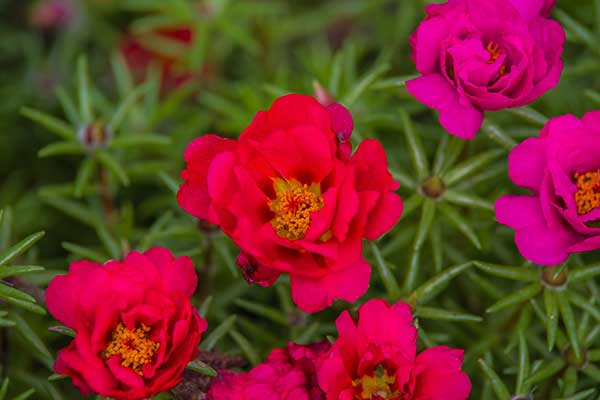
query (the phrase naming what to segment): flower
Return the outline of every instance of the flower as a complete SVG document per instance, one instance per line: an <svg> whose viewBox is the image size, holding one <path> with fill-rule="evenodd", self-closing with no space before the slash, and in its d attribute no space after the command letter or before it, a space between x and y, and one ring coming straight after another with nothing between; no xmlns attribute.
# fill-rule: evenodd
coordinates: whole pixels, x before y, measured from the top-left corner
<svg viewBox="0 0 600 400"><path fill-rule="evenodd" d="M207 395L207 400L325 400L323 391L319 388L317 380L316 369L320 359L330 347L328 341L324 341L305 346L289 343L285 349L274 349L263 364L257 366L247 373L238 374L228 371L220 371L219 376L212 385Z"/></svg>
<svg viewBox="0 0 600 400"><path fill-rule="evenodd" d="M237 264L250 267L244 275L265 286L272 284L281 273L289 273L293 300L303 311L314 312L327 307L335 298L354 301L366 291L370 276L370 266L362 257L362 238L375 239L390 229L399 219L402 209L401 197L392 192L399 187L388 172L385 152L380 143L374 140L365 140L350 158L349 130L352 126L347 110L330 106L326 108L311 97L293 94L278 98L269 110L259 112L237 141L207 134L190 143L184 155L187 167L180 175L184 181L178 192L178 202L183 209L192 215L218 225L240 248L245 255ZM342 132L336 132L333 120Z"/></svg>
<svg viewBox="0 0 600 400"><path fill-rule="evenodd" d="M184 26L169 28L164 28L154 31L129 35L124 38L120 46L120 51L137 80L142 82L146 77L149 69L154 65L158 67L161 74L164 89L174 89L191 81L198 74L185 65L185 58L194 40L194 29ZM162 47L156 44L162 42Z"/></svg>
<svg viewBox="0 0 600 400"><path fill-rule="evenodd" d="M72 0L37 0L30 9L29 16L29 22L33 27L44 30L51 30L66 27L74 18L76 14L76 7Z"/></svg>
<svg viewBox="0 0 600 400"><path fill-rule="evenodd" d="M473 139L482 124L484 111L518 107L530 103L557 84L562 70L561 57L565 35L561 25L547 18L554 1L542 0L450 0L446 3L429 5L425 9L427 16L410 38L413 59L421 76L407 82L407 89L417 100L438 111L441 125L450 133L463 139Z"/></svg>
<svg viewBox="0 0 600 400"><path fill-rule="evenodd" d="M468 398L472 386L467 375L461 371L463 351L441 346L429 348L416 355L417 330L414 326L410 306L401 302L391 305L380 299L372 299L360 307L358 320L356 323L347 311L343 312L336 321L339 336L319 366L317 372L320 386L326 394L328 400L348 399L353 400L464 400Z"/></svg>
<svg viewBox="0 0 600 400"><path fill-rule="evenodd" d="M196 289L197 279L192 262L188 257L174 258L168 249L154 248L143 253L131 252L123 262L112 260L103 265L88 261L78 261L71 264L68 274L55 277L50 283L46 292L47 306L52 315L65 325L75 330L76 334L72 342L59 352L54 367L57 374L68 375L84 395L96 393L106 397L131 400L144 399L171 388L179 382L186 366L197 354L202 332L206 331L207 325L188 300Z"/></svg>
<svg viewBox="0 0 600 400"><path fill-rule="evenodd" d="M551 119L536 138L529 138L514 148L509 155L508 165L510 178L515 184L531 191L532 195L504 195L496 201L495 208L497 221L515 230L515 242L522 256L537 264L552 266L564 262L571 253L600 249L600 111L587 113L581 120L569 114Z"/></svg>

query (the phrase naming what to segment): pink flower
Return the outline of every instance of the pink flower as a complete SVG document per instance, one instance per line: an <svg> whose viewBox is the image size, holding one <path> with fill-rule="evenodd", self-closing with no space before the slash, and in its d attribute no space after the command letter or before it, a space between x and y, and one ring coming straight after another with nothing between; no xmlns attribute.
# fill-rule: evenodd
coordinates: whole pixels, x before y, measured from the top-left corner
<svg viewBox="0 0 600 400"><path fill-rule="evenodd" d="M553 4L553 0L450 0L446 3L429 5L425 9L427 16L410 39L413 51L412 55L417 71L423 76L407 82L407 89L417 100L439 112L440 123L449 133L464 139L473 139L482 124L484 111L518 107L530 103L557 84L562 70L561 56L565 37L564 31L558 23L546 18Z"/></svg>
<svg viewBox="0 0 600 400"><path fill-rule="evenodd" d="M556 265L565 261L571 253L600 249L600 153L600 110L586 114L581 120L570 115L552 118L542 130L539 137L527 139L513 149L509 156L509 176L514 183L531 191L532 195L507 195L498 199L495 206L497 220L515 230L515 242L522 255L534 263L544 265Z"/></svg>
<svg viewBox="0 0 600 400"><path fill-rule="evenodd" d="M338 298L353 302L368 289L371 266L362 258L362 242L364 238L374 240L390 229L398 220L402 211L402 199L394 192L399 186L388 170L385 151L380 143L374 140L364 140L352 156L349 139L353 126L351 114L340 105L323 106L311 97L293 94L277 99L268 111L260 111L237 141L207 134L195 140L188 146L184 156L187 166L180 176L185 180L178 193L178 202L183 209L194 216L219 226L240 248L244 255L237 261L248 281L266 286L270 285L283 273L289 273L294 302L305 312L320 311Z"/></svg>
<svg viewBox="0 0 600 400"><path fill-rule="evenodd" d="M52 315L65 325L75 330L76 334L72 342L59 352L54 368L57 374L68 375L84 395L95 393L119 400L145 399L171 388L181 381L183 372L188 363L197 355L202 332L207 328L206 321L200 317L190 302L190 298L196 289L197 279L191 259L187 257L174 258L168 249L154 248L143 253L132 252L122 261L111 260L103 265L87 261L72 262L68 274L55 277L50 283L46 292L47 306Z"/></svg>
<svg viewBox="0 0 600 400"><path fill-rule="evenodd" d="M471 385L468 377L461 369L464 351L451 349L447 347L432 347L416 355L417 330L414 326L410 308L406 303L399 302L391 306L379 298L367 302L359 310L358 322L355 322L347 311L341 314L336 323L339 336L318 368L319 386L325 391L327 400L465 400L469 396Z"/></svg>
<svg viewBox="0 0 600 400"><path fill-rule="evenodd" d="M207 400L325 400L324 394L318 385L316 373L316 366L319 360L331 346L325 341L305 346L289 343L286 348L273 350L264 363L257 366L247 373L238 374L227 371L220 371L219 376L212 385L207 396Z"/></svg>

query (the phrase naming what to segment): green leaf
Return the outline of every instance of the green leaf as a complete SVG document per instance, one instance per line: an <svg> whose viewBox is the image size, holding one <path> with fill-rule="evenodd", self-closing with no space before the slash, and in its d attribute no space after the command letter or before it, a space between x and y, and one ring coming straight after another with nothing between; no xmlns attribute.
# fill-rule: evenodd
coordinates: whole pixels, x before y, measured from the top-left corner
<svg viewBox="0 0 600 400"><path fill-rule="evenodd" d="M150 248L154 241L156 236L162 231L173 218L173 213L170 209L162 215L151 225L150 229L147 229L145 234L139 242L139 248L144 250Z"/></svg>
<svg viewBox="0 0 600 400"><path fill-rule="evenodd" d="M133 108L140 97L147 88L147 85L142 85L129 92L125 98L118 107L110 120L108 125L108 129L113 132L117 132L119 129L124 119L127 115Z"/></svg>
<svg viewBox="0 0 600 400"><path fill-rule="evenodd" d="M75 126L77 126L81 123L78 112L74 103L70 96L67 93L63 87L59 86L55 91L57 99L58 99L70 123ZM77 132L73 131L74 135Z"/></svg>
<svg viewBox="0 0 600 400"><path fill-rule="evenodd" d="M566 295L571 302L583 310L589 313L592 317L598 321L600 321L600 308L594 303L594 299L587 299L573 291L567 291L562 294Z"/></svg>
<svg viewBox="0 0 600 400"><path fill-rule="evenodd" d="M231 315L213 330L201 343L201 347L209 351L214 349L215 346L220 339L232 329L235 324L238 315Z"/></svg>
<svg viewBox="0 0 600 400"><path fill-rule="evenodd" d="M280 324L284 326L288 326L289 322L285 315L284 315L277 309L257 303L242 299L237 299L233 302L238 306L256 315L263 317L276 323Z"/></svg>
<svg viewBox="0 0 600 400"><path fill-rule="evenodd" d="M101 221L96 224L95 229L96 232L105 249L108 251L112 258L117 259L122 255L122 249L119 243L113 236L109 231L108 227L105 225L104 221Z"/></svg>
<svg viewBox="0 0 600 400"><path fill-rule="evenodd" d="M504 309L527 301L534 297L542 290L542 286L538 283L536 283L525 287L500 300L491 306L486 310L486 313L495 313L500 311Z"/></svg>
<svg viewBox="0 0 600 400"><path fill-rule="evenodd" d="M410 292L414 287L417 277L419 265L420 252L429 232L435 216L436 203L432 200L426 199L423 206L420 220L412 247L408 270L406 274L403 289L406 292Z"/></svg>
<svg viewBox="0 0 600 400"><path fill-rule="evenodd" d="M123 97L132 91L134 86L132 77L127 64L121 52L117 51L113 55L111 59L111 64L114 77L115 75L116 85L120 96Z"/></svg>
<svg viewBox="0 0 600 400"><path fill-rule="evenodd" d="M380 277L386 289L388 296L391 300L395 300L399 298L401 293L400 288L398 284L396 279L393 274L390 270L381 253L375 242L370 242L369 245L371 251L375 258L375 266Z"/></svg>
<svg viewBox="0 0 600 400"><path fill-rule="evenodd" d="M37 272L44 271L44 268L40 266L29 265L25 266L16 266L0 267L0 279L8 277L17 276Z"/></svg>
<svg viewBox="0 0 600 400"><path fill-rule="evenodd" d="M424 197L418 193L415 193L407 199L403 201L404 205L401 217L403 221L424 202Z"/></svg>
<svg viewBox="0 0 600 400"><path fill-rule="evenodd" d="M5 378L3 381L2 385L0 388L0 400L4 400L6 396L8 390L9 378Z"/></svg>
<svg viewBox="0 0 600 400"><path fill-rule="evenodd" d="M72 141L76 139L76 133L72 126L66 122L49 114L44 113L24 106L21 110L21 114L31 120L46 128L49 132L53 133L59 137L66 140Z"/></svg>
<svg viewBox="0 0 600 400"><path fill-rule="evenodd" d="M596 395L596 389L591 389L585 390L572 395L571 396L558 399L556 400L583 400L590 399L592 395Z"/></svg>
<svg viewBox="0 0 600 400"><path fill-rule="evenodd" d="M548 117L547 117L529 106L521 106L523 107L505 109L506 111L512 114L520 117L524 120L539 126L544 126L548 121Z"/></svg>
<svg viewBox="0 0 600 400"><path fill-rule="evenodd" d="M557 18L564 26L568 30L580 41L587 45L590 49L598 51L598 43L597 36L583 25L564 11L564 10L555 8L554 12Z"/></svg>
<svg viewBox="0 0 600 400"><path fill-rule="evenodd" d="M87 59L83 56L79 58L77 65L78 84L79 94L79 109L83 124L91 124L93 121L93 117L90 96L91 91L90 90L88 74L88 68Z"/></svg>
<svg viewBox="0 0 600 400"><path fill-rule="evenodd" d="M518 143L513 139L509 135L502 131L500 127L494 124L488 120L485 120L482 125L483 132L487 134L490 139L502 146L505 150L510 151Z"/></svg>
<svg viewBox="0 0 600 400"><path fill-rule="evenodd" d="M170 138L163 136L155 134L150 134L136 135L130 134L128 135L123 135L112 140L111 141L109 147L126 148L153 147L158 147L167 146L171 144Z"/></svg>
<svg viewBox="0 0 600 400"><path fill-rule="evenodd" d="M79 169L75 182L74 189L74 193L75 197L79 198L83 196L84 191L94 173L95 169L95 160L91 157L87 157L82 163Z"/></svg>
<svg viewBox="0 0 600 400"><path fill-rule="evenodd" d="M406 84L406 82L417 77L417 75L408 75L404 76L389 78L378 81L371 86L372 89L382 89L384 90L391 89L395 90L404 87Z"/></svg>
<svg viewBox="0 0 600 400"><path fill-rule="evenodd" d="M525 395L529 390L528 386L525 385L525 380L529 377L531 368L530 364L529 353L528 347L525 335L523 331L519 329L519 341L518 352L519 358L518 371L516 385L516 394L521 395Z"/></svg>
<svg viewBox="0 0 600 400"><path fill-rule="evenodd" d="M404 187L410 189L416 189L416 184L411 177L408 176L405 172L400 170L397 168L390 168L390 174L391 172L393 178L397 181Z"/></svg>
<svg viewBox="0 0 600 400"><path fill-rule="evenodd" d="M3 328L10 328L15 326L17 324L13 321L1 318L0 319L0 327Z"/></svg>
<svg viewBox="0 0 600 400"><path fill-rule="evenodd" d="M575 282L586 281L590 279L594 278L600 275L600 263L599 263L572 270L570 270L568 278L570 282L574 283Z"/></svg>
<svg viewBox="0 0 600 400"><path fill-rule="evenodd" d="M555 342L558 329L558 322L559 314L557 302L557 293L555 290L545 289L544 292L544 299L546 314L546 326L547 338L548 350L551 351L554 347Z"/></svg>
<svg viewBox="0 0 600 400"><path fill-rule="evenodd" d="M186 369L190 370L197 373L211 377L215 377L218 375L216 370L207 364L199 360L194 360L189 363L186 367Z"/></svg>
<svg viewBox="0 0 600 400"><path fill-rule="evenodd" d="M160 179L171 192L173 194L177 194L177 193L179 189L179 185L176 180L166 173L166 172L162 171L158 173L159 180Z"/></svg>
<svg viewBox="0 0 600 400"><path fill-rule="evenodd" d="M36 393L36 390L34 389L28 389L28 390L13 398L13 400L25 400L29 398L34 394Z"/></svg>
<svg viewBox="0 0 600 400"><path fill-rule="evenodd" d="M68 242L62 242L61 245L64 249L70 252L75 255L79 258L81 258L101 263L105 262L108 257L105 255L89 248L72 243Z"/></svg>
<svg viewBox="0 0 600 400"><path fill-rule="evenodd" d="M239 332L234 329L229 332L229 334L239 347L245 355L248 360L252 366L257 366L260 362L260 358L254 349L253 345L248 341L248 339Z"/></svg>
<svg viewBox="0 0 600 400"><path fill-rule="evenodd" d="M600 383L600 369L593 364L589 364L582 368L581 371L590 378L597 383Z"/></svg>
<svg viewBox="0 0 600 400"><path fill-rule="evenodd" d="M205 300L202 303L198 310L199 315L203 317L205 319L207 315L213 302L213 296L207 296Z"/></svg>
<svg viewBox="0 0 600 400"><path fill-rule="evenodd" d="M363 92L369 88L371 84L387 71L391 66L387 63L383 63L373 67L372 70L367 73L349 92L346 96L342 99L341 104L343 104L347 107L351 107L351 106L363 93Z"/></svg>
<svg viewBox="0 0 600 400"><path fill-rule="evenodd" d="M446 185L450 186L459 181L465 178L489 164L504 154L504 152L497 149L496 149L481 153L456 166L445 174L444 173L443 179Z"/></svg>
<svg viewBox="0 0 600 400"><path fill-rule="evenodd" d="M70 377L67 375L52 374L46 379L50 382L61 381L59 380L67 379Z"/></svg>
<svg viewBox="0 0 600 400"><path fill-rule="evenodd" d="M86 208L75 202L58 196L41 196L42 201L70 216L91 227L95 227L99 220L98 216L94 213Z"/></svg>
<svg viewBox="0 0 600 400"><path fill-rule="evenodd" d="M427 307L417 306L416 309L416 316L423 319L440 320L446 321L463 322L482 322L483 318L479 316L472 314L455 311L451 311L443 309Z"/></svg>
<svg viewBox="0 0 600 400"><path fill-rule="evenodd" d="M72 154L79 155L85 153L85 149L80 143L71 141L63 141L50 144L44 147L38 151L38 156L43 158L44 157L49 157L63 155Z"/></svg>
<svg viewBox="0 0 600 400"><path fill-rule="evenodd" d="M42 307L29 300L24 300L16 297L8 296L4 297L2 294L3 288L7 286L0 284L0 298L4 298L5 301L9 303L17 306L26 310L40 315L46 315L46 310Z"/></svg>
<svg viewBox="0 0 600 400"><path fill-rule="evenodd" d="M568 297L563 292L556 295L557 299L558 307L560 311L570 345L577 359L581 358L581 349L577 333L577 325L575 319Z"/></svg>
<svg viewBox="0 0 600 400"><path fill-rule="evenodd" d="M451 223L454 226L467 237L475 247L479 250L481 250L481 245L480 241L469 223L452 207L444 203L439 203L438 207Z"/></svg>
<svg viewBox="0 0 600 400"><path fill-rule="evenodd" d="M472 266L472 262L466 262L468 263L461 264L448 268L430 279L415 291L416 300L419 304L423 304L434 298L452 279L459 275L464 271Z"/></svg>
<svg viewBox="0 0 600 400"><path fill-rule="evenodd" d="M0 253L0 266L4 265L15 259L15 258L24 253L30 248L45 235L45 231L41 231L30 235L16 244L7 249Z"/></svg>
<svg viewBox="0 0 600 400"><path fill-rule="evenodd" d="M16 330L19 332L22 339L35 350L40 357L45 363L47 367L51 369L53 362L53 358L50 352L42 340L26 321L19 314L15 314L11 316L16 321Z"/></svg>
<svg viewBox="0 0 600 400"><path fill-rule="evenodd" d="M473 208L477 208L488 211L494 211L494 207L492 203L475 195L451 189L445 191L443 198L447 201L454 204L468 207Z"/></svg>
<svg viewBox="0 0 600 400"><path fill-rule="evenodd" d="M473 261L473 264L479 269L489 274L497 277L519 281L527 281L534 282L539 281L540 277L539 273L526 267L505 266L481 261Z"/></svg>
<svg viewBox="0 0 600 400"><path fill-rule="evenodd" d="M419 135L415 131L409 115L403 108L400 112L400 117L402 121L403 131L408 145L408 149L417 175L421 180L429 176L429 170L426 153Z"/></svg>
<svg viewBox="0 0 600 400"><path fill-rule="evenodd" d="M9 286L3 283L0 283L0 298L4 298L8 301L11 299L15 299L25 301L32 303L34 303L36 299L32 296L18 289Z"/></svg>
<svg viewBox="0 0 600 400"><path fill-rule="evenodd" d="M117 160L111 155L105 151L100 151L96 153L97 157L101 164L105 166L109 170L119 179L124 186L129 186L130 182L129 178L125 170Z"/></svg>
<svg viewBox="0 0 600 400"><path fill-rule="evenodd" d="M56 325L58 326L52 326L48 328L48 331L74 338L76 335L76 331L66 326L60 325Z"/></svg>
<svg viewBox="0 0 600 400"><path fill-rule="evenodd" d="M448 147L443 155L438 152L438 156L436 158L434 168L434 175L439 175L443 174L453 165L461 153L467 141L461 139L450 135L445 135L445 137L449 137Z"/></svg>
<svg viewBox="0 0 600 400"><path fill-rule="evenodd" d="M487 364L483 359L479 359L478 362L481 369L488 379L489 380L496 395L497 399L502 400L507 400L511 399L510 393L505 385L495 371L487 365Z"/></svg>

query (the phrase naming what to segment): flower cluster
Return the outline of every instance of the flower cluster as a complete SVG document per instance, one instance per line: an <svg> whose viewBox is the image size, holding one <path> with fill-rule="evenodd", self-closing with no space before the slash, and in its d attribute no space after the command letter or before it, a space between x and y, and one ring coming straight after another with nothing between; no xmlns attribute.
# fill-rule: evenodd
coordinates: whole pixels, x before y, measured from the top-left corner
<svg viewBox="0 0 600 400"><path fill-rule="evenodd" d="M402 211L402 199L393 192L399 187L388 170L385 152L380 143L374 140L364 140L352 156L349 139L353 123L347 110L338 104L324 107L311 97L293 94L278 98L268 111L260 111L237 141L212 135L205 135L193 141L188 147L184 156L187 166L181 175L184 180L177 197L181 207L194 216L217 225L239 246L243 253L237 260L249 280L266 286L272 284L281 273L289 273L293 300L303 310L309 312L319 311L331 304L334 299L354 301L366 291L370 276L370 266L361 256L363 238L376 239L391 228L398 220Z"/></svg>
<svg viewBox="0 0 600 400"><path fill-rule="evenodd" d="M445 347L432 347L416 355L417 330L414 326L410 308L405 302L389 305L378 298L367 302L359 310L358 321L354 321L348 312L342 313L336 322L339 338L330 346L326 341L303 347L292 343L285 349L274 350L264 363L241 375L223 370L208 394L208 400L336 400L340 399L375 400L464 400L468 398L471 388L470 380L461 369L463 352Z"/></svg>
<svg viewBox="0 0 600 400"><path fill-rule="evenodd" d="M354 302L368 290L371 268L361 253L363 239L375 240L393 228L402 215L403 201L395 191L400 187L389 172L385 149L377 140L363 140L353 152L350 138L355 125L349 110L320 93L328 102L326 106L309 96L290 94L277 99L268 110L258 112L236 141L207 133L191 142L184 153L185 167L176 200L184 211L219 227L241 249L236 262L248 282L270 287L282 274L289 274L293 301L304 312L318 312L339 299ZM177 385L187 364L197 356L201 336L208 326L190 302L198 281L190 258L173 256L166 248L153 248L143 253L132 251L121 261L110 260L103 265L87 261L73 262L67 274L53 278L45 294L51 314L76 333L72 342L59 353L54 367L58 374L68 375L84 395L95 393L117 399L145 399ZM410 39L413 59L421 76L406 83L408 91L421 102L439 112L440 123L449 133L464 139L474 138L483 121L484 111L527 105L557 84L562 68L563 28L549 17L554 0L450 0L425 7L426 16ZM463 400L468 398L472 384L462 369L463 351L443 346L431 347L417 354L417 332L409 304L372 299L360 306L356 320L346 310L336 320L338 339L306 345L290 343L283 349L274 349L264 362L245 373L222 370L207 393L208 400ZM509 176L516 185L531 190L531 195L504 195L495 203L497 221L515 230L515 243L523 256L536 264L555 265L564 262L571 253L600 249L600 111L587 113L581 120L569 115L551 119L538 136L516 146L509 155ZM154 31L148 37L127 37L120 50L141 81L150 66L158 60L165 86L175 87L194 78L194 73L182 67L181 54L164 54L151 44L157 38L178 42L183 53L192 43L194 31L187 27Z"/></svg>

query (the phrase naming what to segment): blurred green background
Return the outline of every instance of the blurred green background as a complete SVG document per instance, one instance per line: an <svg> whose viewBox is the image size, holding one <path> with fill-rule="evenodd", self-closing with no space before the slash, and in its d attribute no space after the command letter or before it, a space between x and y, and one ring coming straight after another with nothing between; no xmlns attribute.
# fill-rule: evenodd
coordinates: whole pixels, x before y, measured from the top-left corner
<svg viewBox="0 0 600 400"><path fill-rule="evenodd" d="M180 211L175 199L184 147L203 132L235 137L248 125L256 111L267 108L276 97L289 92L312 94L318 86L351 110L356 124L353 141L371 137L383 141L394 176L401 182L406 211L397 226L374 245L365 244L365 256L374 266L370 290L358 303L373 297L416 301L421 346L442 345L466 349L465 369L473 381L472 398L484 400L519 394L535 399L599 399L600 375L600 338L598 298L598 252L572 257L568 265L554 273L574 274L566 290L541 285L538 268L525 263L512 243L512 232L496 224L491 204L500 194L517 191L507 179L506 157L512 145L537 133L548 117L571 113L579 116L600 106L600 0L559 0L553 15L568 32L561 83L529 108L488 114L484 130L470 143L451 138L439 126L435 114L409 97L403 82L415 73L407 38L423 17L424 1L412 0L187 0L0 0L0 208L4 210L0 232L0 251L8 249L33 233L45 230L45 236L19 246L10 266L43 266L18 276L0 275L4 282L31 295L43 305L43 288L55 274L64 273L70 260L85 258L102 261L156 245L170 247L176 254L193 256L201 280L195 302L210 323L208 334L223 326L202 346L243 356L251 366L291 339L305 344L335 334L333 322L340 311L358 306L340 302L317 315L305 315L293 307L285 278L269 289L248 286L235 266L236 248L227 238ZM0 294L0 378L10 378L5 398L80 399L68 380L48 380L55 352L68 343L69 337L47 329L58 324L26 301L30 313ZM512 270L471 260L520 267ZM554 335L556 344L550 351L547 336Z"/></svg>

